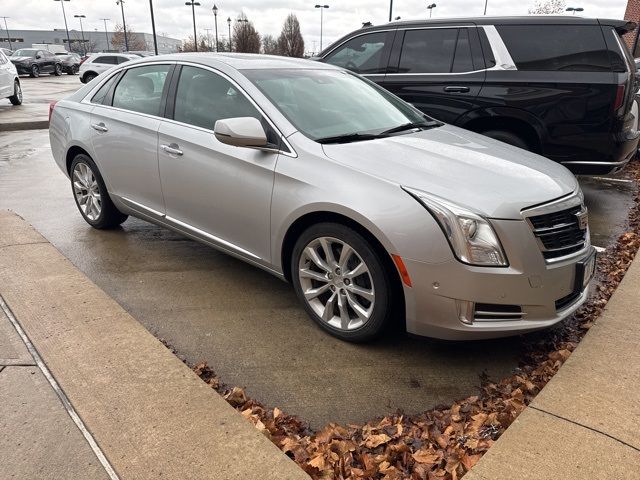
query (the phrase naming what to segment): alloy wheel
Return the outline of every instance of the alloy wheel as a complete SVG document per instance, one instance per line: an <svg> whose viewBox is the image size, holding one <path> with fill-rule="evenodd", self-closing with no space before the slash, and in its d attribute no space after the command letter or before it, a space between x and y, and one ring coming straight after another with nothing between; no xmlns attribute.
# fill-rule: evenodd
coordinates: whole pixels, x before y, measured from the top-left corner
<svg viewBox="0 0 640 480"><path fill-rule="evenodd" d="M23 95L20 84L17 82L15 82L14 88L14 94L21 104L23 100Z"/></svg>
<svg viewBox="0 0 640 480"><path fill-rule="evenodd" d="M339 330L348 331L360 328L370 320L375 304L375 292L371 273L368 266L352 246L341 240L330 237L319 237L308 243L301 253L298 268L299 281L305 300L311 308L324 322Z"/></svg>
<svg viewBox="0 0 640 480"><path fill-rule="evenodd" d="M33 65L31 71L31 75L34 77L38 77L39 75L39 68L37 65Z"/></svg>
<svg viewBox="0 0 640 480"><path fill-rule="evenodd" d="M83 214L91 221L96 221L100 216L102 209L102 200L99 185L95 176L89 165L83 162L76 164L72 176L73 188L77 203Z"/></svg>

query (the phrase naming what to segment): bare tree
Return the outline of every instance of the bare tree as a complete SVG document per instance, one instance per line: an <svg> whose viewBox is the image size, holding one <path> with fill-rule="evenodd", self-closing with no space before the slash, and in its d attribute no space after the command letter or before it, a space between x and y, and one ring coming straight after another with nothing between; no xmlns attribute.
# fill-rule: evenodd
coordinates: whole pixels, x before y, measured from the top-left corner
<svg viewBox="0 0 640 480"><path fill-rule="evenodd" d="M233 48L235 52L252 53L259 53L261 44L260 40L260 36L251 22L247 18L243 12L236 22L233 29Z"/></svg>
<svg viewBox="0 0 640 480"><path fill-rule="evenodd" d="M528 10L528 14L561 14L565 12L566 6L566 0L536 0L535 5Z"/></svg>
<svg viewBox="0 0 640 480"><path fill-rule="evenodd" d="M127 25L126 31L127 35L128 51L143 51L147 49L146 41L137 34L133 32L131 26ZM116 24L113 35L111 37L111 42L114 49L121 51L125 51L126 49L124 34L124 30L121 24Z"/></svg>
<svg viewBox="0 0 640 480"><path fill-rule="evenodd" d="M271 35L268 34L263 36L262 41L262 53L270 55L278 55L279 53L277 40Z"/></svg>
<svg viewBox="0 0 640 480"><path fill-rule="evenodd" d="M194 41L193 36L189 36L186 40L183 40L182 45L179 50L181 52L192 52L196 51L194 45ZM207 37L204 35L198 35L198 52L205 52L210 50L207 44Z"/></svg>
<svg viewBox="0 0 640 480"><path fill-rule="evenodd" d="M281 55L292 57L303 57L304 53L304 41L301 34L299 21L294 14L289 14L285 21L280 35L278 39L278 50Z"/></svg>

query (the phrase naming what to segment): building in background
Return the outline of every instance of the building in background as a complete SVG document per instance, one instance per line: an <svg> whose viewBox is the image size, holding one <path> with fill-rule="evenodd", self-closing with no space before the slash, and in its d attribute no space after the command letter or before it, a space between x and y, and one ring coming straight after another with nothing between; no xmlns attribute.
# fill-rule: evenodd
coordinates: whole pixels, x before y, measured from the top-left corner
<svg viewBox="0 0 640 480"><path fill-rule="evenodd" d="M640 49L638 46L638 40L640 29L640 0L628 0L624 18L626 20L632 21L638 24L635 30L626 34L624 38L628 46L634 57L640 57Z"/></svg>
<svg viewBox="0 0 640 480"><path fill-rule="evenodd" d="M65 29L43 30L16 30L10 29L11 45L13 50L30 47L34 44L45 44L62 45L69 51L82 52L82 33L78 30L69 30L69 36L71 40L71 48L69 48ZM109 44L103 30L84 31L85 46L88 52L113 51L114 47L110 41L117 32L107 32ZM159 35L157 37L159 53L176 53L182 44L181 40ZM154 51L153 36L148 33L134 32L134 34L146 44L146 51ZM6 30L0 30L0 47L9 48Z"/></svg>

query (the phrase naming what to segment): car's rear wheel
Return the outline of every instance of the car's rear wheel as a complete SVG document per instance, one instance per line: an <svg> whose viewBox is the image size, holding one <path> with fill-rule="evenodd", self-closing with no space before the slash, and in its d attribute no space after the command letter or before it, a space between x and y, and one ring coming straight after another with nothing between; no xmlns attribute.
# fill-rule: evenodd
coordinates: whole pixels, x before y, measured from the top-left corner
<svg viewBox="0 0 640 480"><path fill-rule="evenodd" d="M73 75L77 74L78 70L78 66L74 65L75 66L70 67L68 71L67 72L69 75Z"/></svg>
<svg viewBox="0 0 640 480"><path fill-rule="evenodd" d="M21 105L23 100L23 96L20 84L17 80L14 83L14 95L10 96L9 99L12 105Z"/></svg>
<svg viewBox="0 0 640 480"><path fill-rule="evenodd" d="M60 64L56 64L54 68L54 70L53 74L56 76L61 76L62 74L62 68Z"/></svg>
<svg viewBox="0 0 640 480"><path fill-rule="evenodd" d="M34 65L36 64L32 65L30 72L30 77L35 78L39 77L40 71L38 65Z"/></svg>
<svg viewBox="0 0 640 480"><path fill-rule="evenodd" d="M91 72L84 74L84 82L87 83L91 82L97 76L95 73Z"/></svg>
<svg viewBox="0 0 640 480"><path fill-rule="evenodd" d="M302 302L306 311L319 326L340 339L356 342L368 341L377 337L386 329L391 317L391 281L382 261L376 251L364 237L354 230L341 224L333 223L321 223L308 228L298 239L293 250L291 265L291 276L296 293Z"/></svg>
<svg viewBox="0 0 640 480"><path fill-rule="evenodd" d="M516 147L526 150L531 150L531 148L527 142L521 137L514 133L504 130L490 130L488 131L482 132L482 134L489 137L503 142Z"/></svg>
<svg viewBox="0 0 640 480"><path fill-rule="evenodd" d="M74 159L70 168L71 184L76 204L85 221L95 228L100 229L114 228L124 222L129 217L117 209L110 198L103 180L97 167L91 158L84 154L79 154Z"/></svg>

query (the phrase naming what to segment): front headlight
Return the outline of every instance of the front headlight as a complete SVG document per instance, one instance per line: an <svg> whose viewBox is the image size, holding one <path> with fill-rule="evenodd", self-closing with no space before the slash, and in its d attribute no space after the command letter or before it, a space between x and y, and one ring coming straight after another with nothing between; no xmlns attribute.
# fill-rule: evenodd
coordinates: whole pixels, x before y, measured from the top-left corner
<svg viewBox="0 0 640 480"><path fill-rule="evenodd" d="M434 217L441 227L454 253L459 260L470 265L483 266L508 266L507 260L499 240L491 224L481 216L467 209L441 198L416 189L405 187L402 188L423 204Z"/></svg>

